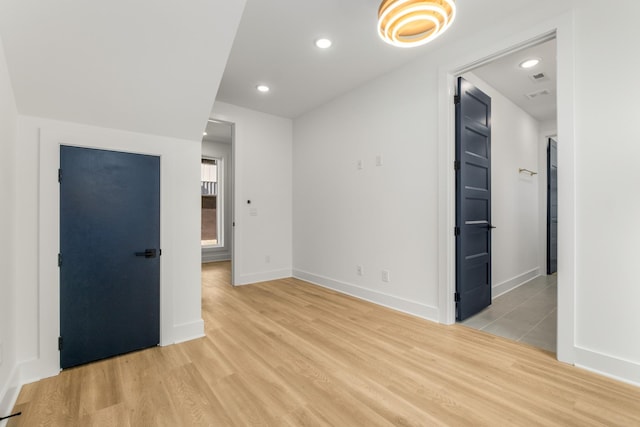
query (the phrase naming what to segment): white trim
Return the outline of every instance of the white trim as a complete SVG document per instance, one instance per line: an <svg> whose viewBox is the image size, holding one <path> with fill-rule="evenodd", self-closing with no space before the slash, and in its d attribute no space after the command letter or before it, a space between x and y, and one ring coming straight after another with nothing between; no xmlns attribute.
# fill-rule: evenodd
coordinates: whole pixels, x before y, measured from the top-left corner
<svg viewBox="0 0 640 427"><path fill-rule="evenodd" d="M203 319L198 321L192 322L176 325L174 327L174 335L175 339L174 342L175 344L184 342L199 338L205 337L204 328L204 323Z"/></svg>
<svg viewBox="0 0 640 427"><path fill-rule="evenodd" d="M574 90L573 84L574 66L573 14L567 13L510 37L504 37L492 43L487 43L479 50L458 56L455 61L439 68L439 116L438 175L439 179L438 204L438 238L439 322L452 325L455 321L455 242L453 232L455 221L455 176L453 168L455 140L454 129L455 123L454 106L452 101L454 88L454 77L492 58L548 37L555 32L557 41L558 67L558 135L562 143L559 148L559 190L561 226L559 230L559 239L563 244L559 247L558 290L558 360L574 364L575 322L575 226L575 197Z"/></svg>
<svg viewBox="0 0 640 427"><path fill-rule="evenodd" d="M0 413L3 417L9 415L15 405L21 389L22 388L22 384L20 380L20 368L18 364L12 370L9 376L9 378L4 388L0 394ZM6 426L9 420L0 421L0 427Z"/></svg>
<svg viewBox="0 0 640 427"><path fill-rule="evenodd" d="M294 269L293 273L293 277L345 294L379 305L398 311L413 315L425 319L436 322L438 321L438 308L430 306L417 302L361 287L304 271Z"/></svg>
<svg viewBox="0 0 640 427"><path fill-rule="evenodd" d="M540 276L540 266L533 269L518 275L512 278L492 286L492 300L514 289L519 287L535 278Z"/></svg>
<svg viewBox="0 0 640 427"><path fill-rule="evenodd" d="M283 269L279 270L275 270L257 273L247 274L242 275L238 277L234 286L248 285L257 283L262 282L280 279L292 277L292 273L291 269Z"/></svg>
<svg viewBox="0 0 640 427"><path fill-rule="evenodd" d="M594 351L575 346L575 366L616 380L640 387L640 364L631 361L625 360L607 355Z"/></svg>
<svg viewBox="0 0 640 427"><path fill-rule="evenodd" d="M224 239L226 238L224 231L226 218L225 219L224 210L225 206L224 199L225 195L224 188L226 184L226 180L224 177L224 159L220 157L212 156L201 154L201 159L206 160L215 160L217 168L216 169L217 188L216 201L216 212L217 244L213 245L201 245L201 252L204 257L205 252L217 249L224 249L225 243Z"/></svg>
<svg viewBox="0 0 640 427"><path fill-rule="evenodd" d="M203 249L201 263L207 263L225 261L231 261L231 256L230 251L225 250L223 251L205 251Z"/></svg>

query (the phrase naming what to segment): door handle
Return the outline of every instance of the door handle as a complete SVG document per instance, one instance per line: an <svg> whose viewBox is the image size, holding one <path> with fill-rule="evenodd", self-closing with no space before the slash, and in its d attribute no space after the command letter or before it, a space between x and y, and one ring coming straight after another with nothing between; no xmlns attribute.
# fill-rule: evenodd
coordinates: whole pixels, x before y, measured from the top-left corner
<svg viewBox="0 0 640 427"><path fill-rule="evenodd" d="M136 251L135 256L149 258L155 258L156 256L156 249L147 249L143 252L137 252Z"/></svg>
<svg viewBox="0 0 640 427"><path fill-rule="evenodd" d="M497 228L498 227L496 227L491 224L487 224L487 227L489 230Z"/></svg>

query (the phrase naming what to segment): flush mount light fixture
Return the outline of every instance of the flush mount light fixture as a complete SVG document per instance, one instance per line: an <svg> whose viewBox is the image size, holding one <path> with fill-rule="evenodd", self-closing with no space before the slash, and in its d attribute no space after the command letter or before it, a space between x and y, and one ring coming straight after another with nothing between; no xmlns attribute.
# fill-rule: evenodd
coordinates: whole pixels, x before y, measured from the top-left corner
<svg viewBox="0 0 640 427"><path fill-rule="evenodd" d="M405 48L423 45L433 40L446 31L455 19L456 9L454 0L383 0L378 10L378 31L381 38L386 42L392 45Z"/></svg>
<svg viewBox="0 0 640 427"><path fill-rule="evenodd" d="M256 88L259 92L264 93L266 93L270 91L270 90L269 86L262 84L258 85L257 84Z"/></svg>
<svg viewBox="0 0 640 427"><path fill-rule="evenodd" d="M203 136L207 136L207 132L205 130L203 133Z"/></svg>
<svg viewBox="0 0 640 427"><path fill-rule="evenodd" d="M315 41L315 46L321 49L327 49L332 46L332 41L326 38L320 38Z"/></svg>
<svg viewBox="0 0 640 427"><path fill-rule="evenodd" d="M541 60L538 58L532 58L524 61L519 64L520 68L527 69L534 67L539 64Z"/></svg>

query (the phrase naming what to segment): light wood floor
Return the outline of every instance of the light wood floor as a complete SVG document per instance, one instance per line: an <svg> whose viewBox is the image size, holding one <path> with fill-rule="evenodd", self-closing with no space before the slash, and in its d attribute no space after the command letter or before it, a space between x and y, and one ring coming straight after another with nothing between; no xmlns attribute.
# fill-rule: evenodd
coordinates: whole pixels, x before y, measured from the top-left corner
<svg viewBox="0 0 640 427"><path fill-rule="evenodd" d="M442 326L291 279L235 288L228 285L229 265L224 263L203 266L203 312L207 337L186 343L143 351L64 371L59 376L24 386L14 409L24 414L10 421L9 426L247 426L258 425L293 426L351 426L466 425L515 426L519 425L640 426L640 389L614 381L557 362L550 353L459 325Z"/></svg>

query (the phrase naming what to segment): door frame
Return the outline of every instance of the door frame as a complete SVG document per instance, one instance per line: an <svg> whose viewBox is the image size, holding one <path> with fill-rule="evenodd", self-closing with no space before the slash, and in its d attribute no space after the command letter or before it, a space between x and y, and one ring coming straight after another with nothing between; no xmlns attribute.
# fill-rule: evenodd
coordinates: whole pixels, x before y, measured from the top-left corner
<svg viewBox="0 0 640 427"><path fill-rule="evenodd" d="M57 171L60 166L59 154L61 145L107 150L156 156L160 158L160 241L161 247L166 243L169 235L168 226L167 202L170 198L169 189L164 183L171 182L171 168L166 161L166 156L171 153L157 145L154 137L148 136L148 143L140 143L139 136L122 131L106 130L100 133L93 129L71 128L53 125L39 130L39 201L38 296L39 301L37 359L32 360L33 364L27 364L25 368L30 377L41 378L50 376L60 371L60 355L57 347L57 340L60 333L60 278L56 260L60 245L60 193L57 178ZM165 262L160 262L160 347L175 343L173 334L174 310L172 296L173 291L172 284L166 279L172 268ZM135 144L130 142L136 140Z"/></svg>
<svg viewBox="0 0 640 427"><path fill-rule="evenodd" d="M494 43L471 46L466 55L458 55L457 59L439 68L438 76L439 97L438 119L439 127L438 160L439 191L438 196L438 288L439 323L455 324L455 238L453 233L455 225L455 172L453 167L455 156L455 106L453 102L455 91L455 78L465 72L515 51L554 37L557 41L558 90L557 94L558 116L558 138L564 142L558 151L559 162L564 166L559 172L558 198L563 201L559 208L559 216L563 219L558 231L559 240L558 261L558 326L557 359L570 364L575 364L575 255L576 251L575 236L575 193L574 90L573 84L574 72L574 51L573 22L571 14L566 13L528 30L506 37L495 39Z"/></svg>
<svg viewBox="0 0 640 427"><path fill-rule="evenodd" d="M235 236L236 230L235 224L236 220L235 210L236 190L237 165L236 156L236 123L220 118L215 115L211 115L208 120L213 120L221 123L230 125L231 129L231 162L227 161L227 167L231 168L229 175L231 181L229 184L230 192L227 196L226 202L231 204L231 217L226 219L232 223L230 229L231 231L230 236L226 236L230 239L231 251L230 249L231 267L231 273L230 282L232 286L236 286L235 278L238 277L238 268L237 266L240 252L236 250L236 240Z"/></svg>

